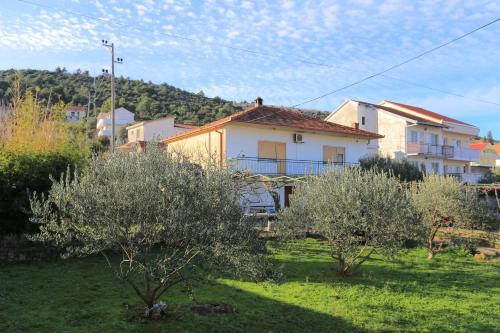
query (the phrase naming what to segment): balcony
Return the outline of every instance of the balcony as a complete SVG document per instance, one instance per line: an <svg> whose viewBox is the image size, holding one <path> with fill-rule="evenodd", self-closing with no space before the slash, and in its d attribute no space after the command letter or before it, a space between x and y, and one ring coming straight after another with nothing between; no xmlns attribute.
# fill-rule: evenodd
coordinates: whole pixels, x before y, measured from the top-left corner
<svg viewBox="0 0 500 333"><path fill-rule="evenodd" d="M406 151L407 155L418 155L438 157L447 158L452 158L454 155L454 147L447 145L439 145L423 143L406 143Z"/></svg>
<svg viewBox="0 0 500 333"><path fill-rule="evenodd" d="M331 169L342 169L353 164L341 162L336 163L319 161L286 159L271 159L251 157L239 157L228 160L228 167L231 172L236 172L236 171L273 176L289 176L320 175Z"/></svg>
<svg viewBox="0 0 500 333"><path fill-rule="evenodd" d="M460 147L455 147L454 150L453 156L449 157L449 159L464 161L466 161L479 162L480 158L480 151L475 149Z"/></svg>
<svg viewBox="0 0 500 333"><path fill-rule="evenodd" d="M482 179L484 175L479 173L445 173L445 175L451 177L455 178L458 182L470 184L476 184Z"/></svg>

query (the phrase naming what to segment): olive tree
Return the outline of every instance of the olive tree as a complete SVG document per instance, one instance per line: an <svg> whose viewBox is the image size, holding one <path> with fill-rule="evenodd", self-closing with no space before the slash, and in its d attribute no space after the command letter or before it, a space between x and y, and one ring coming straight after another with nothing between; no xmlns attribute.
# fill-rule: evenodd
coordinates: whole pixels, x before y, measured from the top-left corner
<svg viewBox="0 0 500 333"><path fill-rule="evenodd" d="M251 226L244 222L238 191L229 174L211 167L201 168L192 164L180 155L170 155L156 147L148 146L147 152L134 154L117 153L93 158L88 167L80 173L62 175L60 181L53 180L52 187L47 196L34 195L31 201L34 222L40 224L40 232L35 239L51 242L64 248L66 256L81 256L99 253L103 255L109 267L113 269L117 277L129 284L149 309L155 307L164 293L177 284L190 284L205 268L229 268L236 274L250 274L256 278L262 278L269 271L264 257L265 245Z"/></svg>
<svg viewBox="0 0 500 333"><path fill-rule="evenodd" d="M374 170L364 171L358 168L348 168L343 170L332 170L321 176L311 179L302 186L297 187L290 199L290 206L279 216L278 229L286 239L293 237L305 235L307 230L319 233L326 241L330 248L332 258L338 261L338 273L344 276L352 274L376 251L390 255L395 254L407 238L412 237L411 233L415 231L416 224L408 191L395 177L387 177L384 173Z"/></svg>
<svg viewBox="0 0 500 333"><path fill-rule="evenodd" d="M491 221L495 219L492 209L488 207L487 203L480 198L476 190L461 184L453 178L439 175L427 175L422 182L414 183L412 187L412 194L413 202L421 224L422 235L427 248L428 255L428 259L432 259L434 255L438 250L435 246L435 238L438 232L444 227L451 226L468 229L482 229Z"/></svg>

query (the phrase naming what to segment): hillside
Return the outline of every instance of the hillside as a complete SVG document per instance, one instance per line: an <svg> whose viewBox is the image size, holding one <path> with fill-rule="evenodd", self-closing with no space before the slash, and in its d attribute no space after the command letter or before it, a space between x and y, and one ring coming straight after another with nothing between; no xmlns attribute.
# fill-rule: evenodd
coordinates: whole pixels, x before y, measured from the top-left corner
<svg viewBox="0 0 500 333"><path fill-rule="evenodd" d="M205 97L203 92L195 93L188 92L164 83L158 84L118 76L116 80L116 90L117 94L116 107L122 106L135 113L137 120L143 120L154 119L168 115L174 115L177 121L192 124L201 125L231 114L240 110L249 103L242 102L235 105L231 102L218 97L212 98ZM58 67L55 71L41 70L0 70L0 103L8 103L11 95L12 84L20 74L23 89L32 91L42 102L53 104L61 101L68 105L88 106L90 100L91 117L95 117L99 111L107 112L110 108L110 81L108 77L101 76L93 77L86 71L78 71L71 73ZM324 119L328 112L306 109L301 112L320 119Z"/></svg>
<svg viewBox="0 0 500 333"><path fill-rule="evenodd" d="M165 83L157 84L140 80L134 80L120 76L116 79L117 107L123 106L136 114L137 119L152 119L168 115L175 115L178 121L193 124L203 124L231 114L242 109L218 97L210 98L205 97L202 92L195 94L176 88ZM59 68L54 71L40 70L6 70L0 71L0 101L7 102L10 98L12 84L19 73L21 77L23 89L30 90L43 102L52 104L62 101L68 105L74 105L87 106L90 98L91 106L91 116L95 116L99 111L107 111L110 107L109 93L110 89L110 81L108 77L91 77L87 71L78 71L71 73Z"/></svg>

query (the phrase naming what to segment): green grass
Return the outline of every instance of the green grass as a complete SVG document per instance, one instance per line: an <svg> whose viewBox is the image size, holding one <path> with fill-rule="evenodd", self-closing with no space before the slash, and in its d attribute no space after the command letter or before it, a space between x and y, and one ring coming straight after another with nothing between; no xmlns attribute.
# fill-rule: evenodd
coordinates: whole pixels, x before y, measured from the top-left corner
<svg viewBox="0 0 500 333"><path fill-rule="evenodd" d="M413 249L401 255L397 260L385 261L377 255L365 263L357 275L349 278L340 278L334 274L335 267L328 255L327 248L314 239L295 244L289 251L275 251L274 257L282 269L285 277L281 285L263 284L227 279L216 279L212 284L198 287L195 291L195 302L219 301L233 305L238 311L236 315L218 316L202 316L188 313L176 320L171 319L157 322L130 320L130 310L125 310L125 304L137 304L137 299L129 288L115 279L100 257L65 260L46 263L0 265L0 332L496 332L500 330L500 264L476 261L471 257L462 257L449 253L439 254L431 263L425 259L426 253L421 249ZM164 298L167 303L183 304L193 302L178 289Z"/></svg>

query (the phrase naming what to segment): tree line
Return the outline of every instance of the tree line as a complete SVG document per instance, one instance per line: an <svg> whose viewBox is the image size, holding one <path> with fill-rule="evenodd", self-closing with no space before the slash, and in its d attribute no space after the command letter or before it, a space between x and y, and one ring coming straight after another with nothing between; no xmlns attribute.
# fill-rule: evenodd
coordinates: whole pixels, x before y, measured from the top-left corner
<svg viewBox="0 0 500 333"><path fill-rule="evenodd" d="M204 95L203 91L196 93L191 93L164 83L158 84L141 80L135 80L125 77L116 77L117 107L124 107L134 113L137 120L149 120L171 115L176 116L176 121L199 125L227 116L242 109L219 97L209 98ZM54 71L25 69L21 70L6 70L0 71L0 101L7 105L11 101L13 93L12 85L20 75L22 88L27 92L31 92L42 103L48 106L62 102L66 105L72 105L88 107L90 103L90 116L94 117L101 111L106 112L110 110L110 81L108 77L102 76L91 76L88 71L78 70L72 73L63 68L58 68Z"/></svg>

